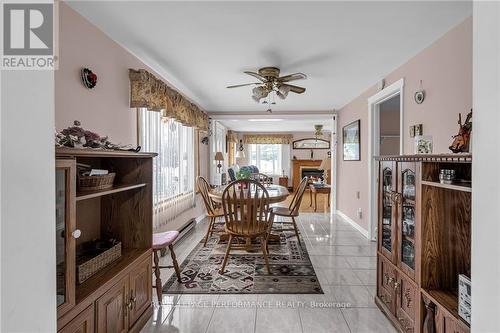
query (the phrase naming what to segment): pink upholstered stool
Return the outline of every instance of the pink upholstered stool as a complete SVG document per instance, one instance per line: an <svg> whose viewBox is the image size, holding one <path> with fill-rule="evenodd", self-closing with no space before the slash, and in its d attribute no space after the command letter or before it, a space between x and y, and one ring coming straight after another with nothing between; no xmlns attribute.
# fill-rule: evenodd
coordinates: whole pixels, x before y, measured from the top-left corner
<svg viewBox="0 0 500 333"><path fill-rule="evenodd" d="M177 262L175 253L172 245L179 235L179 231L166 231L168 232L157 233L153 234L153 246L152 246L154 257L154 272L156 279L155 283L156 283L155 287L157 292L158 302L161 305L162 297L162 284L160 276L160 268L174 268L179 283L181 281L180 270ZM173 262L173 266L159 266L159 257L158 252L168 247L169 248L171 256Z"/></svg>

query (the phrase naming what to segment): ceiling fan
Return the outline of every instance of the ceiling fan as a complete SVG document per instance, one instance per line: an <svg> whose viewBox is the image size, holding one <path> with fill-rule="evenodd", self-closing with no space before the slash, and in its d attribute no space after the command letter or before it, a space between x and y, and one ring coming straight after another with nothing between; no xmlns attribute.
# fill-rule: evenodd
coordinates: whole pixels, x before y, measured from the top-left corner
<svg viewBox="0 0 500 333"><path fill-rule="evenodd" d="M284 100L287 96L289 92L300 94L304 93L306 89L298 86L288 84L287 82L296 80L307 79L306 75L302 73L295 73L283 76L280 77L280 69L276 67L264 67L259 69L257 73L249 71L245 71L244 73L258 79L258 82L228 86L227 88L234 88L255 85L252 91L252 97L258 104L261 100L274 94ZM264 99L263 103L275 104L274 100L271 102Z"/></svg>

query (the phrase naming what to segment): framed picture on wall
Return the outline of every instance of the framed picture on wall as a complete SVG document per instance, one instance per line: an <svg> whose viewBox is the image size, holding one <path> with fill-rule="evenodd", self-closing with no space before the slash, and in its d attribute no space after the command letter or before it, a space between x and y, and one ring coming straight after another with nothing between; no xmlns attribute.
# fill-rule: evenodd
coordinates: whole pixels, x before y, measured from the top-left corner
<svg viewBox="0 0 500 333"><path fill-rule="evenodd" d="M360 161L360 121L359 119L343 127L343 161Z"/></svg>

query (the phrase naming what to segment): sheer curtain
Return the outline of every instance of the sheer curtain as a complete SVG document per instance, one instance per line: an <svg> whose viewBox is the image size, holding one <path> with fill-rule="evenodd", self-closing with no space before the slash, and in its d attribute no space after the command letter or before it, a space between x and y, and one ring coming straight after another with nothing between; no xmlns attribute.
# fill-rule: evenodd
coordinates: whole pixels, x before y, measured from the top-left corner
<svg viewBox="0 0 500 333"><path fill-rule="evenodd" d="M143 151L159 153L157 157L153 159L153 183L154 229L160 228L188 209L194 207L195 202L194 179L194 128L186 127L172 119L163 119L161 112L149 111L142 108L138 109L139 117L139 142Z"/></svg>

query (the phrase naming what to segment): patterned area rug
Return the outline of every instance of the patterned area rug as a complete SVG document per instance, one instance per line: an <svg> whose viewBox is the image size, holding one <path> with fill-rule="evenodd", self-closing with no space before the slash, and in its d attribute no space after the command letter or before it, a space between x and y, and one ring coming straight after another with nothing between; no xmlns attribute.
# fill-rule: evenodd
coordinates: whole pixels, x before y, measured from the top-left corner
<svg viewBox="0 0 500 333"><path fill-rule="evenodd" d="M306 294L322 294L323 292L304 244L300 246L293 232L281 231L283 224L274 222L273 233L280 234L280 241L269 242L269 261L271 274L267 273L262 252L258 251L256 246L254 251L250 252L242 250L232 250L224 274L219 274L227 245L227 241L219 241L219 234L214 234L208 241L206 247L203 247L203 239L181 265L181 284L177 280L175 274L169 279L163 288L163 292L169 294ZM284 228L288 228L291 226L286 224Z"/></svg>

